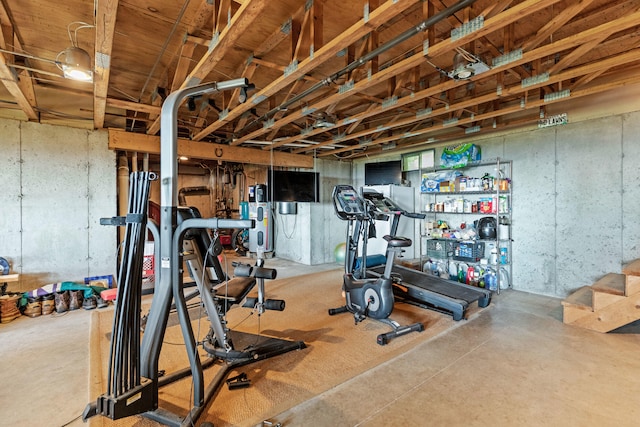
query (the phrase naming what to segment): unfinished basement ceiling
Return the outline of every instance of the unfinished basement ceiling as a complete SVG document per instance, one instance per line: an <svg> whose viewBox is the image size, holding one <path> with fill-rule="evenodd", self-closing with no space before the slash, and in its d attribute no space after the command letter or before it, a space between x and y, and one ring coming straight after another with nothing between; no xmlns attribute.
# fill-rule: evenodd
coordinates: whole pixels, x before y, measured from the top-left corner
<svg viewBox="0 0 640 427"><path fill-rule="evenodd" d="M369 0L177 0L63 0L53 3L47 0L1 0L2 36L0 50L0 116L84 128L116 128L152 135L159 134L161 101L172 91L195 84L246 77L255 87L246 103L239 104L237 93L225 92L195 99L179 108L179 136L193 140L328 158L351 158L410 147L429 141L445 141L534 123L544 115L546 106L640 82L640 3L636 0L476 0L453 1ZM76 82L63 78L55 59L74 41L91 55L94 82ZM466 79L453 78L456 53L475 74Z"/></svg>

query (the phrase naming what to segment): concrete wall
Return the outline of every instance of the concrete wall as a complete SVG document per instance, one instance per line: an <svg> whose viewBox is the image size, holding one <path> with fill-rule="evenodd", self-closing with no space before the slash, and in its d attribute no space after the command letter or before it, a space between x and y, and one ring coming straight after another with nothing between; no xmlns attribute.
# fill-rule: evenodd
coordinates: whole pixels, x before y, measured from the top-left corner
<svg viewBox="0 0 640 427"><path fill-rule="evenodd" d="M640 257L640 222L637 217L640 210L640 189L637 184L640 180L640 111L550 128L515 133L473 141L481 147L484 160L499 157L513 162L513 208L512 228L513 273L512 282L515 289L541 294L563 297L582 286L589 285L607 273L620 273L624 265ZM442 147L436 149L436 160L440 157Z"/></svg>
<svg viewBox="0 0 640 427"><path fill-rule="evenodd" d="M545 129L515 132L474 141L481 146L484 158L500 157L513 161L513 284L515 289L563 297L578 287L590 284L608 272L619 273L623 265L640 257L640 223L637 219L640 208L640 143L640 112L632 112ZM12 261L14 271L22 274L22 282L9 289L28 290L52 282L81 279L90 275L115 274L116 243L115 228L99 226L99 218L116 215L116 175L115 154L107 149L107 133L6 120L0 120L0 138L2 149L0 160L0 255ZM322 203L298 203L298 215L276 215L276 256L311 265L334 262L334 248L344 241L345 224L335 216L330 198L333 185L352 182L357 188L363 184L364 170L361 162L354 164L317 159L316 169L321 175ZM264 181L248 173L247 184ZM418 177L409 177L417 191Z"/></svg>
<svg viewBox="0 0 640 427"><path fill-rule="evenodd" d="M541 294L564 297L581 286L589 285L609 272L620 273L624 265L640 257L640 188L637 184L640 178L640 112L632 112L597 118L583 112L579 120L563 126L507 133L472 141L481 147L484 160L499 157L513 162L513 206L512 231L513 285L515 289ZM354 185L361 186L364 182L364 162L400 159L400 154L354 162ZM416 190L416 200L419 200L419 173L413 172L405 176ZM442 152L442 147L436 147L436 165ZM415 231L414 242L419 241L419 230Z"/></svg>
<svg viewBox="0 0 640 427"><path fill-rule="evenodd" d="M107 133L8 120L0 120L0 145L2 149L0 157L0 255L11 262L13 272L22 274L19 284L10 284L9 290L25 291L50 283L65 281L82 281L85 276L116 274L116 241L115 228L99 226L99 218L116 215L116 174L114 153L107 149Z"/></svg>
<svg viewBox="0 0 640 427"><path fill-rule="evenodd" d="M640 154L637 135L640 128L640 113L636 112L504 137L504 157L514 159L514 209L513 214L514 260L514 286L519 289L549 295L564 296L581 286L588 285L609 272L620 273L623 265L640 257L640 224L637 220L640 206L638 185Z"/></svg>
<svg viewBox="0 0 640 427"><path fill-rule="evenodd" d="M321 193L321 203L297 203L298 215L284 215L278 214L276 205L274 221L276 226L275 252L277 257L290 260L309 265L313 265L334 262L334 250L337 245L345 241L346 223L338 219L334 212L331 196L334 185L351 182L351 164L335 161L317 160L315 170L320 173L321 181L320 189Z"/></svg>

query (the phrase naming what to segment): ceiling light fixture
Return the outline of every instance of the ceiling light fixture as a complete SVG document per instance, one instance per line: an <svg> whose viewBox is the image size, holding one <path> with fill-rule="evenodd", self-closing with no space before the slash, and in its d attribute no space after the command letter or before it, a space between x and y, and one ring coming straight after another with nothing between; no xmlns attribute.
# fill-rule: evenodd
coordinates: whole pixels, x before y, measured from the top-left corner
<svg viewBox="0 0 640 427"><path fill-rule="evenodd" d="M64 77L70 79L79 81L90 82L93 80L93 74L90 55L83 49L77 46L77 30L84 28L93 28L93 25L88 24L81 22L71 22L67 28L69 37L71 42L71 46L60 52L56 58L56 64L63 72ZM71 26L77 24L72 37L71 30Z"/></svg>
<svg viewBox="0 0 640 427"><path fill-rule="evenodd" d="M329 128L335 126L336 119L327 113L322 113L318 115L313 125L314 128Z"/></svg>
<svg viewBox="0 0 640 427"><path fill-rule="evenodd" d="M490 68L477 57L461 48L457 48L453 60L453 70L446 75L456 80L466 80L478 74L488 71Z"/></svg>

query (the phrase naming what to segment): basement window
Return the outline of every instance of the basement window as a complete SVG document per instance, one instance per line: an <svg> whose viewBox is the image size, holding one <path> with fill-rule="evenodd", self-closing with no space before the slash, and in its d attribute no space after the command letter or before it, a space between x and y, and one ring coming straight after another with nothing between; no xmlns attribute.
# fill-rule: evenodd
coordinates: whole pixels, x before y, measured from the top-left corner
<svg viewBox="0 0 640 427"><path fill-rule="evenodd" d="M406 154L402 154L402 171L405 172L414 171L422 169L431 168L435 166L435 149L430 149L424 151Z"/></svg>

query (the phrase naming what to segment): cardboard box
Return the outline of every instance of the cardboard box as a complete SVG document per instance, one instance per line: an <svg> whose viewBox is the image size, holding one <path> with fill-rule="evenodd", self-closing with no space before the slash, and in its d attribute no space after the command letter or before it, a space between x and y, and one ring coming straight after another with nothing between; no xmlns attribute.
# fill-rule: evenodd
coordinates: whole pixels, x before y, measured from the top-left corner
<svg viewBox="0 0 640 427"><path fill-rule="evenodd" d="M440 184L440 192L451 192L455 191L455 181L441 181Z"/></svg>

